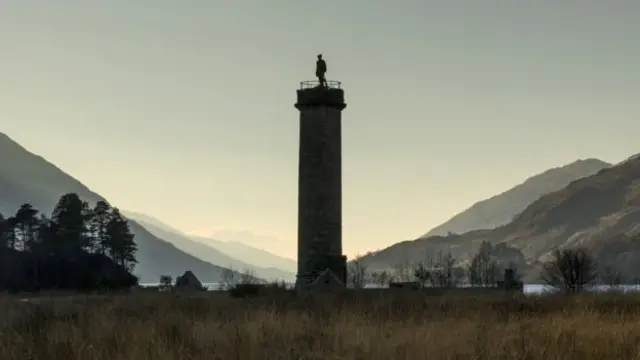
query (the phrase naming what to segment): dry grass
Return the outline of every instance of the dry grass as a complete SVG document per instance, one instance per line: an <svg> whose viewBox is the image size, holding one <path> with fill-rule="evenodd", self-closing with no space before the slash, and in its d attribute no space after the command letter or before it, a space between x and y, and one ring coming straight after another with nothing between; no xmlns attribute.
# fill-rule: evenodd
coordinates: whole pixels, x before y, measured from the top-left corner
<svg viewBox="0 0 640 360"><path fill-rule="evenodd" d="M302 300L282 296L275 298L233 299L222 293L206 293L194 295L164 293L88 297L44 298L35 303L24 303L8 296L0 297L0 360L45 359L49 360L178 359L361 359L365 360L414 359L581 359L639 359L640 343L640 295L583 295L575 297L511 298L497 295L422 297L415 294L363 292Z"/></svg>

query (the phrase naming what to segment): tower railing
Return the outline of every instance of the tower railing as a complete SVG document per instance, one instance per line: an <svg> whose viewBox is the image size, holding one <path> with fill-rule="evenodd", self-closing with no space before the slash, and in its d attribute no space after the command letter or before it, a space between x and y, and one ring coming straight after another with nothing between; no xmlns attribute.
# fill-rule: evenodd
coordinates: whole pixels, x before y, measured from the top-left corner
<svg viewBox="0 0 640 360"><path fill-rule="evenodd" d="M301 90L308 89L317 88L321 86L321 84L319 80L307 80L309 81L304 81L300 82L300 88ZM341 82L338 81L328 80L324 83L326 84L326 88L333 89L340 89L341 87Z"/></svg>

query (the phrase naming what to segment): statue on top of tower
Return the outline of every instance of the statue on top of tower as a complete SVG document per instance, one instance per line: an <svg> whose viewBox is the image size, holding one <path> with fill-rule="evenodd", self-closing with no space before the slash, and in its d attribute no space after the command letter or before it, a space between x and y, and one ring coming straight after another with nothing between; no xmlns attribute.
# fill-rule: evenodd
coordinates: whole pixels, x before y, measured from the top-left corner
<svg viewBox="0 0 640 360"><path fill-rule="evenodd" d="M322 55L323 54L319 54L317 57L318 59L316 63L316 76L318 77L320 84L320 86L326 87L327 85L325 74L327 70L327 66L325 61L323 60Z"/></svg>

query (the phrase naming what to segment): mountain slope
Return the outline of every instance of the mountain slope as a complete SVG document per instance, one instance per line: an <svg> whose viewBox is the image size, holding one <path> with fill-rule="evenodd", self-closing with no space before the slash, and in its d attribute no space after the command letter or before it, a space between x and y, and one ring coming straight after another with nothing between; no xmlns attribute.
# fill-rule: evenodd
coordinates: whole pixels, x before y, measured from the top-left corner
<svg viewBox="0 0 640 360"><path fill-rule="evenodd" d="M230 257L252 266L264 268L276 268L294 274L297 270L297 264L295 260L277 255L265 250L249 245L242 241L230 240L221 240L210 237L188 235L153 217L148 215L129 211L123 211L123 214L130 218L149 225L152 225L161 230L182 236L198 242L215 249ZM263 237L247 232L242 232L243 238L249 238L262 240Z"/></svg>
<svg viewBox="0 0 640 360"><path fill-rule="evenodd" d="M402 259L419 260L426 255L439 250L450 251L460 260L468 259L477 249L481 241L485 240L495 244L500 243L519 249L529 264L533 266L546 259L550 251L557 247L580 245L591 249L602 266L612 266L628 276L635 276L640 270L640 264L633 260L640 255L640 158L635 158L620 164L601 170L597 174L574 181L563 189L543 196L529 206L509 223L492 230L477 230L458 235L445 237L437 236L398 243L368 256L364 260L371 268L388 268ZM528 274L529 279L535 278L535 274Z"/></svg>
<svg viewBox="0 0 640 360"><path fill-rule="evenodd" d="M297 265L296 261L273 254L238 241L224 241L206 237L190 236L191 239L211 246L234 258L239 259L245 262L250 263L256 266L281 269L294 274L297 270Z"/></svg>
<svg viewBox="0 0 640 360"><path fill-rule="evenodd" d="M575 180L595 174L601 170L612 165L597 159L587 159L577 161L561 167L553 168L529 178L522 183L502 193L485 200L476 203L466 210L456 215L446 222L436 227L420 238L424 238L436 235L445 235L452 232L457 234L480 229L491 229L509 223L516 215L520 213L529 205L544 195L562 189Z"/></svg>
<svg viewBox="0 0 640 360"><path fill-rule="evenodd" d="M151 216L141 213L124 210L121 209L121 213L128 218L136 221L140 223L144 223L150 225L152 225L157 228L167 232L172 233L181 234L181 232L174 228Z"/></svg>
<svg viewBox="0 0 640 360"><path fill-rule="evenodd" d="M126 215L135 220L154 235L171 243L181 250L202 260L239 271L251 270L257 277L268 280L276 280L295 281L295 273L285 271L274 267L262 267L242 261L232 257L213 247L192 239L176 230L169 227L154 219L153 223L143 220L135 213L125 212Z"/></svg>
<svg viewBox="0 0 640 360"><path fill-rule="evenodd" d="M89 189L81 183L41 157L31 153L2 133L0 133L0 213L7 214L13 214L21 204L28 202L44 213L50 213L61 195L71 192L77 193L82 199L92 204L103 198ZM136 267L135 274L140 277L141 283L157 282L161 275L180 275L187 270L191 270L204 282L216 282L221 278L224 268L203 261L178 249L173 245L154 236L134 221L130 221L130 226L139 248L137 258L139 263Z"/></svg>

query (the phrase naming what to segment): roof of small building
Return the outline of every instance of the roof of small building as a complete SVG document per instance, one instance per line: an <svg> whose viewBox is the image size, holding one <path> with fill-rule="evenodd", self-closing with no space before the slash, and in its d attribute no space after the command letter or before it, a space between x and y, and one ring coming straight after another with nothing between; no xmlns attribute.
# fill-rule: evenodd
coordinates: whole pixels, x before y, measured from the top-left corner
<svg viewBox="0 0 640 360"><path fill-rule="evenodd" d="M183 275L178 277L176 280L176 287L198 287L198 288L202 287L202 284L191 270L187 270Z"/></svg>

